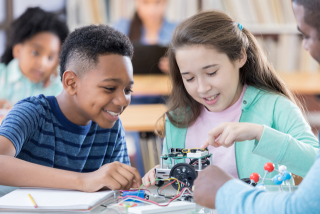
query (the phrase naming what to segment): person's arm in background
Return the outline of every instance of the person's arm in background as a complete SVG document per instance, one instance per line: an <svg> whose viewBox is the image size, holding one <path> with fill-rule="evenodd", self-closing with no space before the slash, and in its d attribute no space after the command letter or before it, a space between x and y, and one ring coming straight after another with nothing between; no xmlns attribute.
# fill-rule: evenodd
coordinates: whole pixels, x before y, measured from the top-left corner
<svg viewBox="0 0 320 214"><path fill-rule="evenodd" d="M318 156L315 162L302 182L294 193L282 192L268 192L254 188L243 182L232 177L216 166L210 166L200 173L194 184L195 185L194 194L194 199L197 204L217 210L219 214L249 214L253 213L268 214L288 213L292 214L305 213L319 213L320 201L320 156Z"/></svg>

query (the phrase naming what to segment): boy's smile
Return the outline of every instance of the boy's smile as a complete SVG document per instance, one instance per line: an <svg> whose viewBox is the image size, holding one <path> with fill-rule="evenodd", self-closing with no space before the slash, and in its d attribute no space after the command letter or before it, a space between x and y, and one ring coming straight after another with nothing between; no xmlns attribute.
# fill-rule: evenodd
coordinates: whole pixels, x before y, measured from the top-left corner
<svg viewBox="0 0 320 214"><path fill-rule="evenodd" d="M69 98L72 102L73 108L65 109L60 105L59 99L60 95L58 97L59 106L66 117L72 122L79 125L87 125L91 120L95 122L102 128L112 128L115 123L119 118L119 116L130 103L131 99L131 91L133 84L133 70L130 58L128 57L115 54L111 54L109 55L101 55L98 57L98 61L95 67L93 66L90 71L85 71L83 75L78 72L74 72L67 70L64 75L63 83L65 89L68 93L74 95ZM66 84L64 84L70 82L66 89Z"/></svg>

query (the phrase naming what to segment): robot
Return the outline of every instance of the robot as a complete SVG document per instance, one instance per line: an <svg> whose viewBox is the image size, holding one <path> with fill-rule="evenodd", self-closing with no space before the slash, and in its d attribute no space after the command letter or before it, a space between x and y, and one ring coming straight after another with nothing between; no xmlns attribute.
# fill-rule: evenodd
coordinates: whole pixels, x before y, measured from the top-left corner
<svg viewBox="0 0 320 214"><path fill-rule="evenodd" d="M192 149L170 148L170 153L165 155L160 156L160 168L155 168L155 178L160 180L156 181L156 186L162 186L164 182L163 179L173 178L177 178L181 183L181 188L186 187L192 188L194 180L196 179L198 172L204 169L212 163L212 154L209 153L207 149L203 150L198 148ZM167 158L171 158L172 162L171 166L164 167L163 161L169 159ZM178 189L178 182L172 183L173 188ZM174 163L179 159L184 159L184 163ZM186 159L190 159L190 163L186 163Z"/></svg>
<svg viewBox="0 0 320 214"><path fill-rule="evenodd" d="M279 185L280 192L281 191L283 191L282 184L285 183L287 184L289 188L289 192L291 192L290 180L292 177L292 176L291 172L287 171L287 167L283 165L280 166L278 170L276 169L275 168L274 164L270 162L267 162L264 166L265 172L264 177L261 179L261 176L257 173L252 173L250 176L250 185L255 184L257 188L265 189L264 181L266 180L270 180L273 181L274 184ZM266 176L269 172L270 173L274 171L276 171L280 174L274 176L272 179L267 179ZM261 180L261 183L257 183Z"/></svg>

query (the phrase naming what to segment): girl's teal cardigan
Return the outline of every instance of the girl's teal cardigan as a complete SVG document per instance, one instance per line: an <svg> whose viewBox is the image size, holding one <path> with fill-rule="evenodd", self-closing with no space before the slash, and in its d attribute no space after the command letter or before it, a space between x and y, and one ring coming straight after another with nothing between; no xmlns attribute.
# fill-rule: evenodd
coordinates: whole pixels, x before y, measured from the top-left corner
<svg viewBox="0 0 320 214"><path fill-rule="evenodd" d="M277 169L279 165L286 165L289 171L297 175L304 177L314 162L319 149L319 142L312 132L311 128L305 119L302 113L298 107L285 97L274 93L264 91L248 85L242 101L242 113L239 122L246 122L260 124L264 126L264 130L260 141L253 140L235 143L235 151L237 167L239 178L249 178L251 173L256 172L263 176L264 174L264 164L267 162L273 162ZM166 135L163 148L163 154L168 154L169 147L184 148L185 143L187 128L178 128L172 125L168 119L166 121ZM268 175L267 178L271 178L278 173L274 172ZM168 160L166 163L170 164L172 160ZM199 142L200 147L204 142ZM272 184L270 181L265 184Z"/></svg>

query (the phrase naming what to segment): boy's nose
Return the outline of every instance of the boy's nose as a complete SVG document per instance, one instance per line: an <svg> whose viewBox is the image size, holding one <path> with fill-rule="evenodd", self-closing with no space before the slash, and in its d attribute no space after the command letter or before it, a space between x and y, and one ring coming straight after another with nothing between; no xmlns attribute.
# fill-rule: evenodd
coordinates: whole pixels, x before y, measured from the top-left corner
<svg viewBox="0 0 320 214"><path fill-rule="evenodd" d="M126 95L123 91L123 93L119 93L113 100L114 104L120 106L127 106L129 104L131 96L130 95Z"/></svg>
<svg viewBox="0 0 320 214"><path fill-rule="evenodd" d="M306 51L310 51L308 49L308 45L306 40L304 39L302 43L303 47Z"/></svg>

